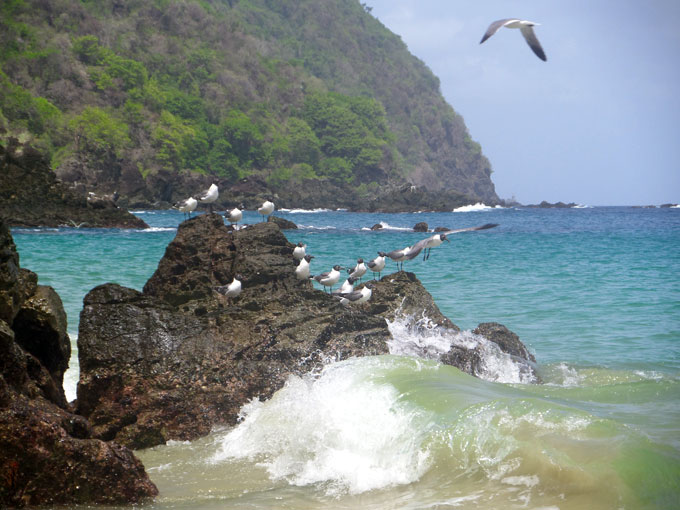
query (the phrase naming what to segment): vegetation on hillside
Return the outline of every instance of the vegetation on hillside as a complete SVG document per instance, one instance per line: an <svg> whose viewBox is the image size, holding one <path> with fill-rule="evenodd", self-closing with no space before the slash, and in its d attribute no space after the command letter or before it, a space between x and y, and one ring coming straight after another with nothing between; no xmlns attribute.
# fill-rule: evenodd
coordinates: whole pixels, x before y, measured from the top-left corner
<svg viewBox="0 0 680 510"><path fill-rule="evenodd" d="M495 197L488 161L469 136L462 119L442 100L437 79L421 62L409 54L404 44L355 0L267 0L4 0L0 5L0 127L19 138L29 139L50 156L54 168L85 167L96 174L100 185L120 177L113 167L133 168L146 178L150 173L187 171L216 176L229 183L253 174L263 177L273 188L285 182L319 179L365 191L378 183L412 182L435 188L448 188L484 198Z"/></svg>

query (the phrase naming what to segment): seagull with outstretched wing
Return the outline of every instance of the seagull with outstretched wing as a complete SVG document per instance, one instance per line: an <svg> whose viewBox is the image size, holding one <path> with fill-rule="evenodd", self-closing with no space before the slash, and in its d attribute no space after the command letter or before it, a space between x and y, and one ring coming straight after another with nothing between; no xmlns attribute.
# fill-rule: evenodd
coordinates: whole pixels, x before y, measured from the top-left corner
<svg viewBox="0 0 680 510"><path fill-rule="evenodd" d="M545 53L534 32L533 27L539 24L526 20L522 20L514 18L496 20L492 23L491 23L480 42L482 44L493 35L502 27L519 29L532 51L543 61L548 61Z"/></svg>

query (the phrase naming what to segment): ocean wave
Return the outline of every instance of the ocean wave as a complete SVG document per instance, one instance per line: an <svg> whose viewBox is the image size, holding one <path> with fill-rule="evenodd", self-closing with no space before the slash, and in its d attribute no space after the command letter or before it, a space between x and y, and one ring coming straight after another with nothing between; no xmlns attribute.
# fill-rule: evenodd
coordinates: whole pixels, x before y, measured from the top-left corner
<svg viewBox="0 0 680 510"><path fill-rule="evenodd" d="M412 232L414 228L408 227L399 227L393 226L384 221L380 221L379 223L382 227L382 228L378 230L397 231L403 231ZM372 230L372 228L366 227L362 227L361 230L364 231L368 231Z"/></svg>
<svg viewBox="0 0 680 510"><path fill-rule="evenodd" d="M142 229L135 229L134 232L143 233L167 232L172 232L177 230L177 227L148 227L150 228Z"/></svg>
<svg viewBox="0 0 680 510"><path fill-rule="evenodd" d="M416 356L428 359L439 360L454 347L477 350L480 356L480 362L475 369L475 375L482 379L494 382L527 384L537 382L532 370L527 363L517 359L501 350L498 345L482 336L468 331L456 331L438 326L425 316L418 318L400 315L392 321L387 321L392 338L387 342L390 354L405 356Z"/></svg>
<svg viewBox="0 0 680 510"><path fill-rule="evenodd" d="M298 224L298 228L300 229L313 230L335 230L338 228L337 227L330 225L323 226L305 225Z"/></svg>
<svg viewBox="0 0 680 510"><path fill-rule="evenodd" d="M327 212L331 212L333 210L325 208L307 209L296 208L292 209L282 208L278 211L294 214L310 214Z"/></svg>
<svg viewBox="0 0 680 510"><path fill-rule="evenodd" d="M232 460L257 460L274 481L283 480L295 486L320 485L329 495L356 494L397 485L405 485L417 481L431 465L428 450L423 445L431 418L428 414L400 400L400 393L391 385L371 381L374 373L387 363L379 357L374 359L363 358L333 363L324 367L319 375L290 376L284 387L265 403L255 399L241 408L241 423L221 439L219 448L210 461L216 463Z"/></svg>
<svg viewBox="0 0 680 510"><path fill-rule="evenodd" d="M478 202L479 203L459 207L452 210L452 212L468 212L487 211L497 209L503 209L503 207L499 205L493 206L495 207L485 205L484 203Z"/></svg>
<svg viewBox="0 0 680 510"><path fill-rule="evenodd" d="M578 205L575 205L571 208L578 209L588 209L593 208L592 206L588 205L580 204L576 204Z"/></svg>

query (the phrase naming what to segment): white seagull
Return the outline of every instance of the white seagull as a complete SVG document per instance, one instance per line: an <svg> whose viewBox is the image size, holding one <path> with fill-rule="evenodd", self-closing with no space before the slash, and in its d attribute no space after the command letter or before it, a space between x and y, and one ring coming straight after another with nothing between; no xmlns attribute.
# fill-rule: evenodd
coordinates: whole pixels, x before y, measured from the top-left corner
<svg viewBox="0 0 680 510"><path fill-rule="evenodd" d="M305 245L301 242L299 242L296 246L293 251L293 257L298 260L302 260L305 256L306 254L306 245Z"/></svg>
<svg viewBox="0 0 680 510"><path fill-rule="evenodd" d="M374 279L375 277L375 273L378 273L378 278L380 278L381 271L385 268L385 259L386 253L381 251L377 251L379 256L372 260L367 263L367 267L374 273Z"/></svg>
<svg viewBox="0 0 680 510"><path fill-rule="evenodd" d="M534 32L533 27L539 24L530 21L513 18L496 20L490 25L480 42L482 44L493 35L502 27L519 29L529 46L538 57L543 61L547 61L546 56Z"/></svg>
<svg viewBox="0 0 680 510"><path fill-rule="evenodd" d="M397 263L398 270L403 270L403 262L406 258L406 253L412 248L409 246L399 250L394 250L387 253L386 256L392 260Z"/></svg>
<svg viewBox="0 0 680 510"><path fill-rule="evenodd" d="M349 276L338 290L332 291L332 295L337 295L342 294L349 293L354 291L354 283L359 279Z"/></svg>
<svg viewBox="0 0 680 510"><path fill-rule="evenodd" d="M309 255L305 255L300 261L298 265L295 270L296 277L301 280L309 279L310 275L310 263L313 256Z"/></svg>
<svg viewBox="0 0 680 510"><path fill-rule="evenodd" d="M340 275L341 266L335 264L331 271L322 273L314 276L310 276L310 278L314 279L325 287L330 287L332 290L332 286L338 282Z"/></svg>
<svg viewBox="0 0 680 510"><path fill-rule="evenodd" d="M239 210L239 207L235 207L232 209L225 212L225 216L230 223L234 224L238 224L239 221L241 221L243 215L242 210L243 206L241 205Z"/></svg>
<svg viewBox="0 0 680 510"><path fill-rule="evenodd" d="M243 277L238 274L234 276L233 280L230 284L222 286L215 287L214 290L219 293L229 298L237 297L241 293L242 285L240 279Z"/></svg>
<svg viewBox="0 0 680 510"><path fill-rule="evenodd" d="M436 234L420 241L415 244L406 252L404 256L406 260L411 260L417 256L420 252L424 250L423 260L427 260L429 257L431 248L441 245L443 241L451 242L447 238L446 234Z"/></svg>
<svg viewBox="0 0 680 510"><path fill-rule="evenodd" d="M353 304L358 304L366 302L369 300L372 294L371 284L369 281L365 286L358 290L349 293L339 294L334 297L339 298L342 305Z"/></svg>
<svg viewBox="0 0 680 510"><path fill-rule="evenodd" d="M361 279L366 272L367 272L367 268L362 258L358 258L357 261L357 265L352 269L347 271L353 279Z"/></svg>
<svg viewBox="0 0 680 510"><path fill-rule="evenodd" d="M212 205L217 199L219 194L217 185L213 182L210 187L199 195L195 197L202 203L209 204L209 209L211 213L213 212Z"/></svg>
<svg viewBox="0 0 680 510"><path fill-rule="evenodd" d="M273 212L275 208L275 204L267 199L258 209L258 213L263 216L263 222L265 217L269 215Z"/></svg>
<svg viewBox="0 0 680 510"><path fill-rule="evenodd" d="M192 197L186 199L175 204L174 207L180 211L184 213L184 217L191 216L191 212L195 210L198 204L197 200Z"/></svg>
<svg viewBox="0 0 680 510"><path fill-rule="evenodd" d="M489 229L498 226L498 224L488 223L480 226L470 227L453 230L449 230L422 240L417 243L407 252L405 256L407 260L411 260L417 256L424 249L426 249L423 260L427 260L429 257L429 252L432 248L440 245L444 239L449 243L448 236L462 232L475 231Z"/></svg>

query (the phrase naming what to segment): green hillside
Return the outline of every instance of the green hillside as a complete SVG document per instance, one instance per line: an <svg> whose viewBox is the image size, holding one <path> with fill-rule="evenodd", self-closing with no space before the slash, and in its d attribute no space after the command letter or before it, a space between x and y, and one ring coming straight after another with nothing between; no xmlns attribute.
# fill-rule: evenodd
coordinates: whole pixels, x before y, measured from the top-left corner
<svg viewBox="0 0 680 510"><path fill-rule="evenodd" d="M223 188L246 177L263 183L271 191L281 193L314 182L361 196L381 187L414 184L435 191L450 190L489 202L496 201L489 163L469 135L462 118L442 99L438 80L424 64L409 53L404 43L370 14L370 9L354 0L4 0L0 5L0 129L44 151L61 179L106 193L116 189L133 201L172 201L184 195L202 176L216 176Z"/></svg>

